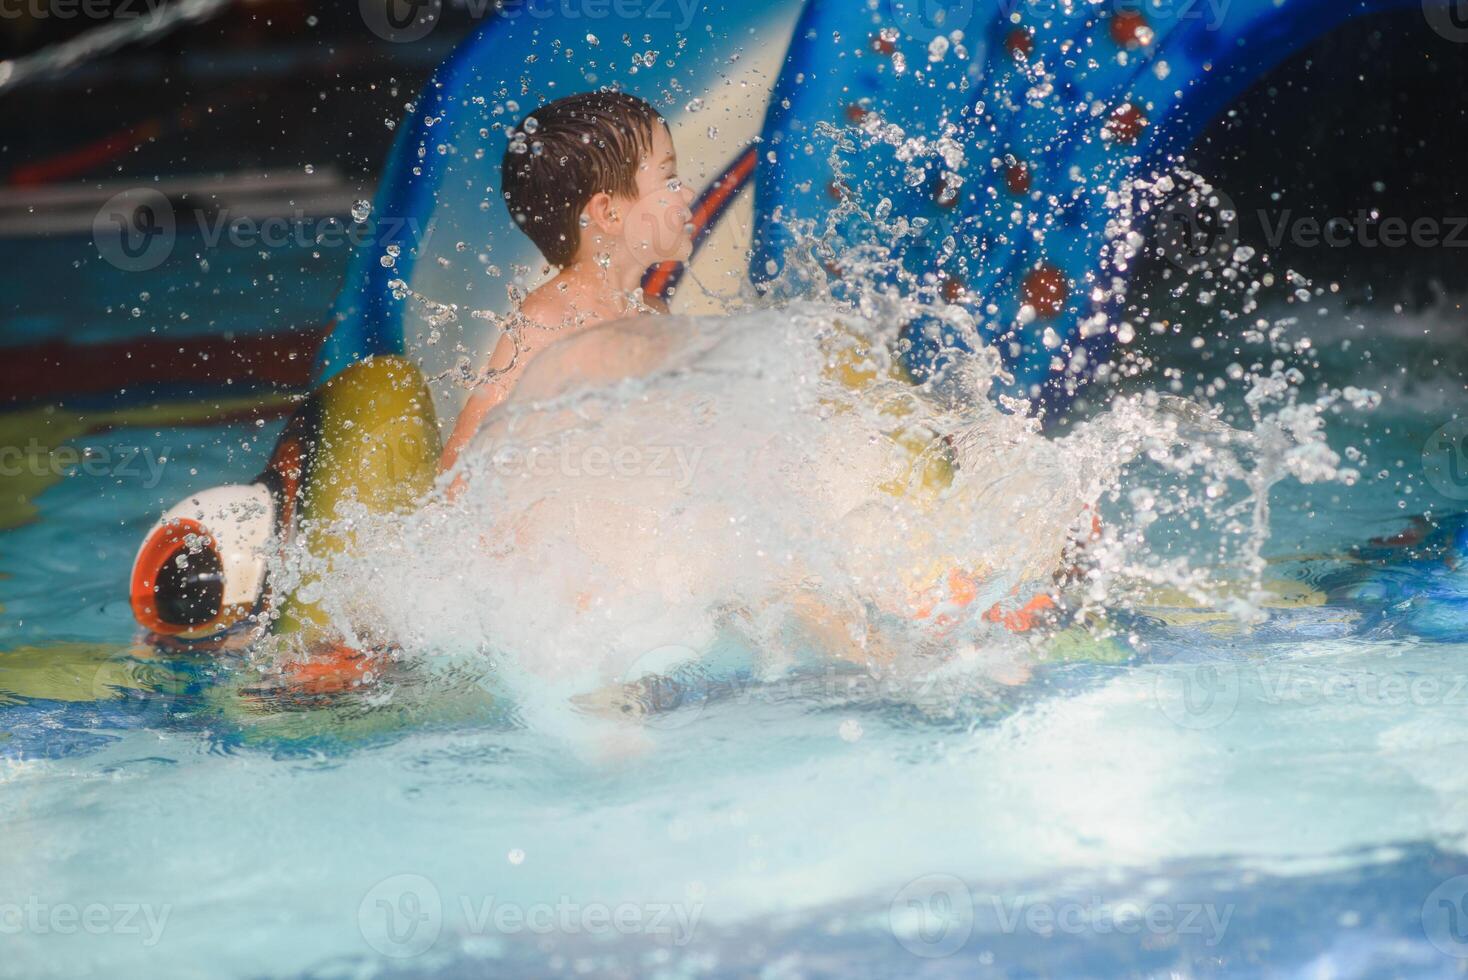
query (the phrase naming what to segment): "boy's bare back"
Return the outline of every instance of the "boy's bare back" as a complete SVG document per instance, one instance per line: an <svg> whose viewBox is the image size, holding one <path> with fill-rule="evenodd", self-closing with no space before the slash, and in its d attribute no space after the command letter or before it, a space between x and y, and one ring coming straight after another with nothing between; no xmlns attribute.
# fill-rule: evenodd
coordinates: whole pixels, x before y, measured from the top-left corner
<svg viewBox="0 0 1468 980"><path fill-rule="evenodd" d="M624 379L647 376L663 364L672 348L672 338L658 321L649 321L641 315L581 328L555 337L521 368L515 389L516 399L539 401L552 399L574 389L614 383Z"/></svg>

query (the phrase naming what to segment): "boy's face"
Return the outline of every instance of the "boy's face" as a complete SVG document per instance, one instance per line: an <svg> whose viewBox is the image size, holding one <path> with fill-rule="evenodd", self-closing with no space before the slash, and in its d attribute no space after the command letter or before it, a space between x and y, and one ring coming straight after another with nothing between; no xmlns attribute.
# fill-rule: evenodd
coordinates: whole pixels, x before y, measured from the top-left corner
<svg viewBox="0 0 1468 980"><path fill-rule="evenodd" d="M624 240L638 263L644 268L665 261L686 261L692 254L691 219L692 192L678 177L676 156L667 126L659 125L654 131L650 151L641 158L637 175L638 200L624 204L627 209L623 230Z"/></svg>

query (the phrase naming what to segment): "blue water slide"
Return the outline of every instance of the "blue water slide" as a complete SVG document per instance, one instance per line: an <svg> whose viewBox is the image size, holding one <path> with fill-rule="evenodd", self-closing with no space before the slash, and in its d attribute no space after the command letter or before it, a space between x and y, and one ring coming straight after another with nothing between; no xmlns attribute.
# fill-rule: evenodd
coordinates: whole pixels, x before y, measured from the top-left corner
<svg viewBox="0 0 1468 980"><path fill-rule="evenodd" d="M807 229L835 227L823 273L839 287L840 255L860 244L888 252L893 283L966 305L1004 356L1020 393L1055 410L1064 407L1110 353L1126 267L1102 262L1117 209L1111 196L1127 178L1161 170L1267 71L1351 17L1419 6L1422 0L917 0L669 3L629 1L596 21L531 6L484 24L437 70L402 127L372 210L379 234L357 251L318 365L321 380L368 353L408 351L438 373L482 358L485 336L473 328L472 311L504 312L512 300L507 285L532 286L540 260L508 219L497 189L505 128L544 100L605 85L641 94L669 116L680 152L705 161L689 179L704 188L718 179L718 167L753 145L757 151L748 276L755 282L797 292L809 282L786 268L792 251L811 242ZM958 338L916 329L915 368ZM889 228L898 220L921 231L895 239ZM900 146L914 136L926 142L915 157ZM431 301L416 303L394 280Z"/></svg>
<svg viewBox="0 0 1468 980"><path fill-rule="evenodd" d="M791 288L784 264L803 227L825 228L848 193L869 213L886 197L892 216L928 222L922 234L901 238L889 249L895 277L970 306L988 340L997 341L1022 395L1060 409L1110 352L1115 335L1097 315L1116 316L1120 301L1111 278L1124 272L1101 262L1116 204L1107 198L1129 177L1149 174L1186 149L1215 118L1270 69L1351 17L1419 6L1418 0L1139 0L1133 3L887 0L878 13L841 0L811 0L803 15L785 72L773 97L765 137L773 157L760 175L752 275ZM951 169L935 155L930 180L915 180L910 161L899 160L889 142L868 140L841 158L849 177L831 187L831 138L817 134L821 121L861 127L878 134L890 123L912 136L937 138L946 123L963 146L963 161ZM836 222L847 247L871 244L872 224L858 214ZM958 338L918 333L914 367Z"/></svg>

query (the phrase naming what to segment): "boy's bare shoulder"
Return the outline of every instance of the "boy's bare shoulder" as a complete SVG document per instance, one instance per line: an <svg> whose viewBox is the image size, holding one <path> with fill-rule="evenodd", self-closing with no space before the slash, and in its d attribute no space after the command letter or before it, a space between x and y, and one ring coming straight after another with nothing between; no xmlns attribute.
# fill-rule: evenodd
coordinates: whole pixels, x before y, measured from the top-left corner
<svg viewBox="0 0 1468 980"><path fill-rule="evenodd" d="M565 290L557 288L554 280L542 284L529 292L520 303L519 309L525 315L538 318L551 314L558 317L559 313L551 312L565 305Z"/></svg>
<svg viewBox="0 0 1468 980"><path fill-rule="evenodd" d="M518 313L524 327L543 330L557 330L564 326L571 315L571 307L569 302L560 291L553 289L552 284L547 284L528 294L519 306Z"/></svg>
<svg viewBox="0 0 1468 980"><path fill-rule="evenodd" d="M670 339L651 316L603 323L570 333L562 333L559 339L545 347L534 359L521 383L527 396L545 397L579 385L606 383L644 375L656 370L665 362L670 349Z"/></svg>

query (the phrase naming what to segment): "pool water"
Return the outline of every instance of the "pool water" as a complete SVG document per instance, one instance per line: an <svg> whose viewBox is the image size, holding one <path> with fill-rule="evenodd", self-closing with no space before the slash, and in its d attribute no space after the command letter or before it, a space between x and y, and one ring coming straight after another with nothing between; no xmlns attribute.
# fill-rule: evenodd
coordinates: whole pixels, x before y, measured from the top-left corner
<svg viewBox="0 0 1468 980"><path fill-rule="evenodd" d="M1420 312L1336 309L1312 322L1323 382L1380 390L1379 408L1327 414L1329 444L1362 448L1359 481L1274 486L1265 549L1274 596L1252 626L1218 607L1118 604L1110 636L1070 630L997 670L874 677L833 664L755 678L736 673L679 694L640 721L570 736L495 686L490 659L411 657L388 682L325 700L298 702L259 690L259 663L238 655L157 651L141 644L124 595L133 550L161 508L194 490L255 475L280 429L278 417L199 426L122 425L66 443L116 462L132 452L139 472L66 475L36 495L34 520L0 533L0 976L516 976L1455 976L1468 961L1468 781L1460 761L1468 736L1464 585L1451 541L1468 487L1453 481L1433 436L1468 405L1446 332L1455 330L1452 306ZM1379 548L1360 562L1349 549L1400 531L1423 512L1437 518L1442 548ZM1168 363L1204 367L1209 354L1179 342Z"/></svg>

